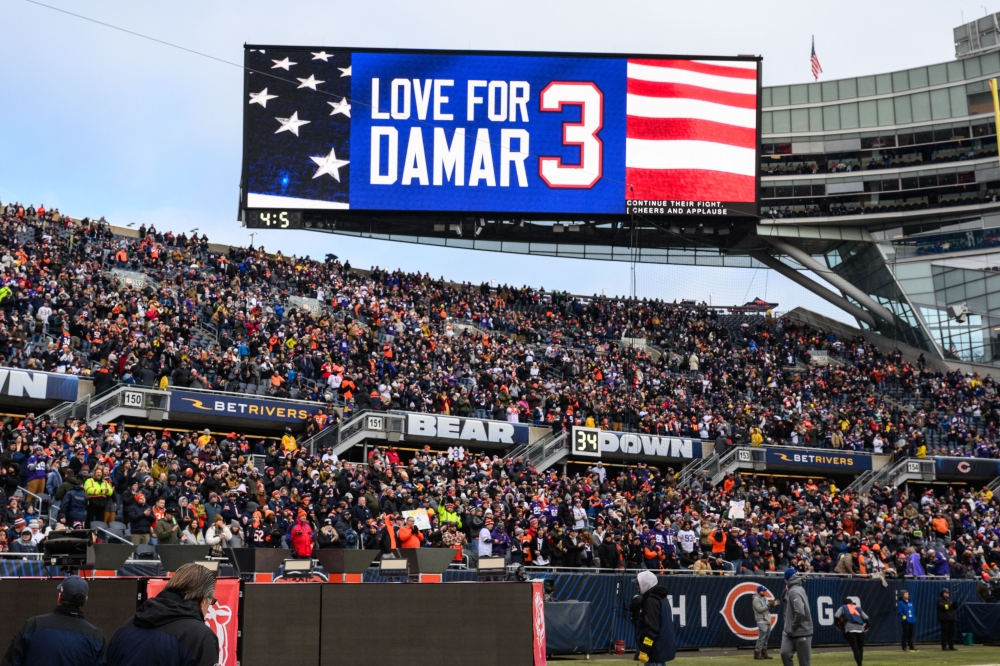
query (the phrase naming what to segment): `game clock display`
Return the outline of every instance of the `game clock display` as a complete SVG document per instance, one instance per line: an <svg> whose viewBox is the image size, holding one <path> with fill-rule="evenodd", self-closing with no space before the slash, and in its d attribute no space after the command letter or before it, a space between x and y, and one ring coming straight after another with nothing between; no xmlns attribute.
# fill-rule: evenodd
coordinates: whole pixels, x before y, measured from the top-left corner
<svg viewBox="0 0 1000 666"><path fill-rule="evenodd" d="M302 229L302 211L272 210L248 210L246 213L246 227L260 229Z"/></svg>

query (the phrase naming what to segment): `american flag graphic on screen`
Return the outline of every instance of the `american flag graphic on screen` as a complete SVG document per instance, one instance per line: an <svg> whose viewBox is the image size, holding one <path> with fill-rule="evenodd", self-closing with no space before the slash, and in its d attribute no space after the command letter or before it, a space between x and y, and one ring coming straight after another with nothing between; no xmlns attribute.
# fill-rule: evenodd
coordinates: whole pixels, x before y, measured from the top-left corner
<svg viewBox="0 0 1000 666"><path fill-rule="evenodd" d="M626 195L627 200L671 200L753 202L756 195L757 62L740 61L656 60L631 59L627 62Z"/></svg>

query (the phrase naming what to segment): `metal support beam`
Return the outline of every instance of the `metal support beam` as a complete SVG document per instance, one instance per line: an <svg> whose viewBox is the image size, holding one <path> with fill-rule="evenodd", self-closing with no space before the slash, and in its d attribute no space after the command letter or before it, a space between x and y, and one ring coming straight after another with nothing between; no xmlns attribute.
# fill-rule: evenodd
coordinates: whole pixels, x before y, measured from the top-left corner
<svg viewBox="0 0 1000 666"><path fill-rule="evenodd" d="M751 256L770 268L843 310L857 319L864 322L873 328L877 325L874 317L868 312L860 308L843 297L807 277L797 270L780 261L779 259L761 251L750 252Z"/></svg>
<svg viewBox="0 0 1000 666"><path fill-rule="evenodd" d="M895 325L895 316L887 309L875 301L867 294L801 249L782 240L770 237L763 238L776 249L792 258L855 300L872 313L891 325Z"/></svg>

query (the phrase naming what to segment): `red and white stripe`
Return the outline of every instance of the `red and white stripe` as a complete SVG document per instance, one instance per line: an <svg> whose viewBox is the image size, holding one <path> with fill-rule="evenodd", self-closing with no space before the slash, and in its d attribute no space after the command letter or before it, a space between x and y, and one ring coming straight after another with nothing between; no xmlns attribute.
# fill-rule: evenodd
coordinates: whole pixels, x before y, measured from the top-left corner
<svg viewBox="0 0 1000 666"><path fill-rule="evenodd" d="M671 200L753 202L756 197L757 62L737 61L629 60L627 65L626 198L630 200Z"/></svg>

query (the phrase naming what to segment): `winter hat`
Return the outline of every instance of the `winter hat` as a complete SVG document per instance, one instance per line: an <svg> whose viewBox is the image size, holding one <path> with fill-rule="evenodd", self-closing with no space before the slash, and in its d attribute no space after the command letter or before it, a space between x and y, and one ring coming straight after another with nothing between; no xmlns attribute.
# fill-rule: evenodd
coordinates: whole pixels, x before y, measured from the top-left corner
<svg viewBox="0 0 1000 666"><path fill-rule="evenodd" d="M793 567L790 567L785 570L784 574L784 578L786 581L799 572Z"/></svg>
<svg viewBox="0 0 1000 666"><path fill-rule="evenodd" d="M637 576L637 583L640 594L644 594L658 583L658 580L656 576L652 571L641 571Z"/></svg>

